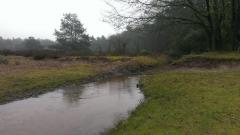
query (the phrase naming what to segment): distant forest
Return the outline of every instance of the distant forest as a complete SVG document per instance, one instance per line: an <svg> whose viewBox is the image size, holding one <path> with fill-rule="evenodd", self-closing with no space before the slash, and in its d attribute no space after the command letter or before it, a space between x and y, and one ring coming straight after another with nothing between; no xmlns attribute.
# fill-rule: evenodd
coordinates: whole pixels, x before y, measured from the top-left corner
<svg viewBox="0 0 240 135"><path fill-rule="evenodd" d="M35 39L34 37L30 37L26 39L17 38L7 39L3 39L1 36L0 38L0 50L6 50L13 51L26 50L43 49L50 49L55 43L55 42L48 39Z"/></svg>

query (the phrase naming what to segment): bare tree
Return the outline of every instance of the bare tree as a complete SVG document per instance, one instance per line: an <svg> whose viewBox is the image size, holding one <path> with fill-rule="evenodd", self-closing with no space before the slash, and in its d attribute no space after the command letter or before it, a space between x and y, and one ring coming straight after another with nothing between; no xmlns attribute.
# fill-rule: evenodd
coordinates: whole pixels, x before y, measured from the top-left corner
<svg viewBox="0 0 240 135"><path fill-rule="evenodd" d="M108 21L112 23L118 27L125 27L129 25L132 26L138 27L143 24L150 23L150 24L157 20L166 20L173 21L177 23L192 25L198 26L204 30L208 36L209 46L208 50L219 50L223 49L223 43L222 34L224 22L227 13L226 9L229 2L226 0L111 0L106 3L112 8L112 12L108 13ZM116 3L123 6L117 9ZM122 11L129 11L127 12L120 12ZM174 10L177 12L172 12Z"/></svg>

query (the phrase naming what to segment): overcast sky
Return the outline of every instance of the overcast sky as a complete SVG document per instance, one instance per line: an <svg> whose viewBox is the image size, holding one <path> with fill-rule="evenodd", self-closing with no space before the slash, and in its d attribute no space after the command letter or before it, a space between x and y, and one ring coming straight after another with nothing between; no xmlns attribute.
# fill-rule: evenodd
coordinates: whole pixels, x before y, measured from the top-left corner
<svg viewBox="0 0 240 135"><path fill-rule="evenodd" d="M102 21L104 12L108 7L103 0L0 0L0 36L7 38L18 37L25 38L31 36L38 38L43 38L56 39L53 35L55 29L59 29L60 25L60 20L64 13L76 13L86 29L89 34L95 36L99 36L103 35L107 36L115 33L113 27L109 24Z"/></svg>

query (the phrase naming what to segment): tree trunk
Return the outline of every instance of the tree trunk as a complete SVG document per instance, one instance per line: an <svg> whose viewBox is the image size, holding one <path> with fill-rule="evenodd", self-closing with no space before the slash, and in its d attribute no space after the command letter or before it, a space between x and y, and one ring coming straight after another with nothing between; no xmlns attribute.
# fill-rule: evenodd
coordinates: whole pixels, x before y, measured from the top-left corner
<svg viewBox="0 0 240 135"><path fill-rule="evenodd" d="M236 0L232 0L232 23L231 21L232 25L231 23L232 27L231 25L232 33L231 37L232 43L231 42L232 46L232 50L236 50L237 48L236 49L237 41L236 39L237 35L237 19L236 8L236 4L237 4Z"/></svg>
<svg viewBox="0 0 240 135"><path fill-rule="evenodd" d="M222 51L224 47L223 48L222 33L222 25L225 15L225 2L223 0L221 1L217 0L213 0L212 7L212 9L213 13L211 14L213 19L212 18L213 26L213 30L214 34L213 34L215 42L214 47L217 51Z"/></svg>
<svg viewBox="0 0 240 135"><path fill-rule="evenodd" d="M222 51L223 49L222 33L221 26L220 24L216 24L215 35L215 45L214 45L216 50L218 51Z"/></svg>
<svg viewBox="0 0 240 135"><path fill-rule="evenodd" d="M208 35L209 37L208 36L209 41L209 47L211 51L214 51L215 49L215 40L213 23L211 11L210 5L210 1L209 0L205 0L207 8L207 19L208 17L207 21L208 19L209 29Z"/></svg>
<svg viewBox="0 0 240 135"><path fill-rule="evenodd" d="M236 36L237 48L238 46L237 50L238 49L240 48L240 0L237 0L237 17L236 23L237 25Z"/></svg>

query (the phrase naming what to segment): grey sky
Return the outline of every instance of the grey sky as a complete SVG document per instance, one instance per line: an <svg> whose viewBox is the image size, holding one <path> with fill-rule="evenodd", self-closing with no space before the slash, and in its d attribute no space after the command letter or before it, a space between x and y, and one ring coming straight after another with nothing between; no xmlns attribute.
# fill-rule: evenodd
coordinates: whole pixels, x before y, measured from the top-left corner
<svg viewBox="0 0 240 135"><path fill-rule="evenodd" d="M103 35L107 36L116 32L110 24L102 22L103 17L102 15L108 7L103 0L0 0L0 36L6 38L19 37L24 38L29 36L33 36L37 38L44 38L55 39L53 35L55 29L59 29L60 25L60 20L64 13L76 13L83 24L89 34L95 36L99 36Z"/></svg>

